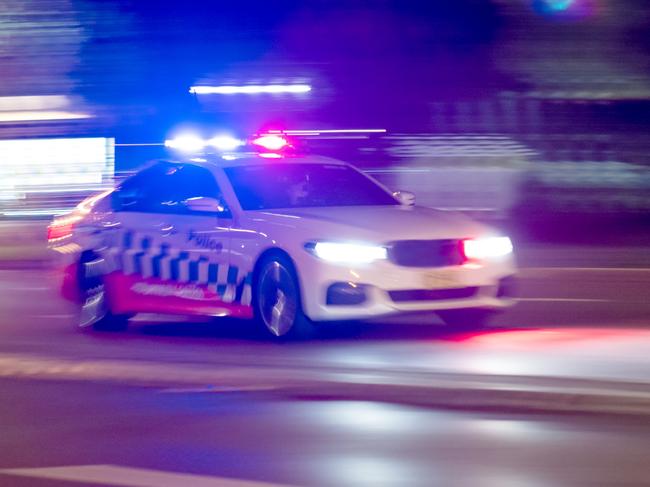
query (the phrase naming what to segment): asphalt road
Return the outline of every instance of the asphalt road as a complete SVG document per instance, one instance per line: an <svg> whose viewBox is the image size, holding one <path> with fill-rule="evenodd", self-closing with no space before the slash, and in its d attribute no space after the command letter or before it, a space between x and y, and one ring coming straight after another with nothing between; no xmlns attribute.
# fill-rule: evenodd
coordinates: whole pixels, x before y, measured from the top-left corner
<svg viewBox="0 0 650 487"><path fill-rule="evenodd" d="M345 380L368 377L378 370L412 378L431 373L451 377L509 377L525 385L541 378L570 378L587 381L621 381L631 384L650 383L650 270L629 255L616 263L585 261L575 265L530 254L520 276L520 302L484 332L460 333L445 327L432 316L407 317L364 324L352 323L337 325L311 342L278 343L246 322L230 320L207 322L177 318L160 322L161 316L139 316L125 333L81 333L71 324L72 308L59 298L52 274L44 269L0 270L0 476L0 485L59 486L73 480L84 485L179 486L350 485L648 485L647 451L650 445L650 423L644 418L552 414L534 415L501 408L498 412L424 409L384 402L380 394L373 400L353 400L349 396L321 402L312 397L278 395L264 389L267 370L297 377L308 371L311 378L345 374ZM249 387L215 385L211 372L232 371L249 376Z"/></svg>
<svg viewBox="0 0 650 487"><path fill-rule="evenodd" d="M476 412L472 413L441 411L370 402L346 401L296 401L268 400L255 394L202 392L80 383L8 381L1 381L0 486L61 487L68 485L185 486L217 486L262 487L270 485L342 486L462 486L473 485L501 487L648 485L647 453L650 448L650 425L647 420Z"/></svg>
<svg viewBox="0 0 650 487"><path fill-rule="evenodd" d="M547 265L542 258L526 257L530 265L521 269L519 284L520 301L515 308L496 318L488 330L476 333L459 333L441 324L435 316L411 316L360 324L350 323L323 325L325 332L312 342L278 343L252 323L234 320L190 321L181 317L166 319L155 316L138 316L125 333L82 333L74 328L72 307L59 297L55 273L42 269L0 270L0 354L57 357L75 360L146 360L152 362L265 367L270 366L324 368L412 368L449 372L563 376L568 375L642 379L650 375L650 366L644 360L650 353L650 268L605 266L571 267ZM552 361L547 360L549 352L555 354Z"/></svg>

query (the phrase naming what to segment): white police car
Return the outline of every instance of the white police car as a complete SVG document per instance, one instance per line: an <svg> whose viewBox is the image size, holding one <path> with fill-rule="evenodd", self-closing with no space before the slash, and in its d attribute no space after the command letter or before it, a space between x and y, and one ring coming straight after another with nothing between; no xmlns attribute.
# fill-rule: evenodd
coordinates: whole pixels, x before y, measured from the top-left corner
<svg viewBox="0 0 650 487"><path fill-rule="evenodd" d="M50 245L66 263L64 295L78 302L80 327L124 327L129 317L139 312L255 318L275 336L307 332L317 322L378 317L398 313L420 311L435 312L447 323L459 326L478 326L492 313L512 304L511 286L515 268L510 239L457 213L412 206L412 194L393 194L366 175L346 163L324 157L293 157L270 159L254 155L249 157L181 162L157 161L111 190L83 201L72 214L56 219L49 228Z"/></svg>

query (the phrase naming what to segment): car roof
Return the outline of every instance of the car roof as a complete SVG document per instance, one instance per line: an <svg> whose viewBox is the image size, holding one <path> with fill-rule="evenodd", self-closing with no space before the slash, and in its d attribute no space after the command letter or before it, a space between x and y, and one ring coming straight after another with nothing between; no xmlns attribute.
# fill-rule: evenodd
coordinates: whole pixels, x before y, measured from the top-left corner
<svg viewBox="0 0 650 487"><path fill-rule="evenodd" d="M214 168L216 166L222 168L263 165L292 164L328 164L347 165L347 163L330 157L314 155L302 156L284 156L281 158L266 159L257 155L234 155L225 159L221 156L216 156L198 157L169 162L190 163Z"/></svg>

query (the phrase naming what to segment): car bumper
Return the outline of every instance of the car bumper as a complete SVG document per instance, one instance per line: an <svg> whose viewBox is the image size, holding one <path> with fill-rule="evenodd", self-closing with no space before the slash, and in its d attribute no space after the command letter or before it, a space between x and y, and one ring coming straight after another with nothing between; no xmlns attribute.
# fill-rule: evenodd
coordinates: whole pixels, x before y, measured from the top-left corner
<svg viewBox="0 0 650 487"><path fill-rule="evenodd" d="M311 262L300 274L304 313L313 320L319 321L372 318L401 313L471 308L504 309L514 305L514 284L515 266L513 260L508 259L483 265L469 265L439 268L409 268L397 266L387 262L355 268L337 266Z"/></svg>
<svg viewBox="0 0 650 487"><path fill-rule="evenodd" d="M62 297L67 300L75 302L79 300L78 265L81 253L81 248L73 243L58 245L50 245L48 249L48 263L50 268L54 275L55 280L54 285L60 289Z"/></svg>

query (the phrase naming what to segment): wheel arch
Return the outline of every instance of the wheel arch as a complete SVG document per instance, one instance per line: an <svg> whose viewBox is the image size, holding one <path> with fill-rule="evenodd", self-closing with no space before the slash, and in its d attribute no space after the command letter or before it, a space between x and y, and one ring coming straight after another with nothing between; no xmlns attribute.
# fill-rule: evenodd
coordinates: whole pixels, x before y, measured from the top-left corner
<svg viewBox="0 0 650 487"><path fill-rule="evenodd" d="M252 290L253 296L255 296L258 276L261 270L262 265L265 261L274 257L280 257L288 261L292 268L293 273L297 283L299 291L300 304L302 308L304 293L304 291L300 275L294 260L287 251L278 247L269 247L259 254L254 264L252 276Z"/></svg>

